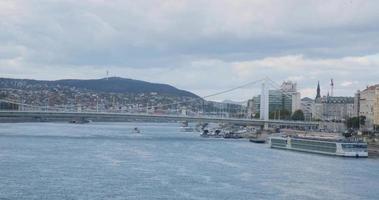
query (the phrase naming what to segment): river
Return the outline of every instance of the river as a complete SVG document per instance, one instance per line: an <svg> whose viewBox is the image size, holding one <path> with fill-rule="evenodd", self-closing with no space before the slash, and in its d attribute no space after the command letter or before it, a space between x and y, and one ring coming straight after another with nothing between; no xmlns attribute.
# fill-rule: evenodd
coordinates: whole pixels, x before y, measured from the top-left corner
<svg viewBox="0 0 379 200"><path fill-rule="evenodd" d="M379 199L379 159L360 159L335 157L281 150L270 149L267 145L250 143L246 140L234 140L201 138L198 133L184 133L179 131L179 125L172 123L101 123L79 124L57 123L2 123L0 127L0 199L93 199L213 199L217 200L230 199ZM142 130L141 134L131 133L135 126Z"/></svg>

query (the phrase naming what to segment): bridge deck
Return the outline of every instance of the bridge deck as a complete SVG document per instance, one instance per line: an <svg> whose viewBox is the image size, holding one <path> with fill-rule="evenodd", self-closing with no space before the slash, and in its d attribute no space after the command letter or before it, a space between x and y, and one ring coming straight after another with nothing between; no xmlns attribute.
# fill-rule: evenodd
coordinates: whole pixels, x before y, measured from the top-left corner
<svg viewBox="0 0 379 200"><path fill-rule="evenodd" d="M206 122L229 123L235 123L252 125L256 125L260 126L265 124L276 125L281 125L314 127L318 127L318 123L316 122L293 121L277 120L244 119L236 118L209 117L207 116L196 116L174 115L168 115L137 113L121 113L99 112L55 112L50 111L46 112L42 111L0 111L0 119L3 118L47 118L60 119L64 120L66 119L81 118L97 120L105 119L108 121L114 119L118 121L123 119L128 121L132 120L136 120L157 121L185 121L183 120L194 122Z"/></svg>

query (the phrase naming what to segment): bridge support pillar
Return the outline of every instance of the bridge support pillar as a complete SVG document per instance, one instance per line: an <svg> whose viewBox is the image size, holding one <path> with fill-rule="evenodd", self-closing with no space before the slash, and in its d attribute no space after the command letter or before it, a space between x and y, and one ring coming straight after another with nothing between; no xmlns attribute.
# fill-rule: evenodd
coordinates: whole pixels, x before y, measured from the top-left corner
<svg viewBox="0 0 379 200"><path fill-rule="evenodd" d="M268 130L269 127L267 122L265 122L263 128L263 130Z"/></svg>
<svg viewBox="0 0 379 200"><path fill-rule="evenodd" d="M263 120L268 121L269 119L269 92L267 88L267 81L266 78L262 84L260 100L260 119Z"/></svg>

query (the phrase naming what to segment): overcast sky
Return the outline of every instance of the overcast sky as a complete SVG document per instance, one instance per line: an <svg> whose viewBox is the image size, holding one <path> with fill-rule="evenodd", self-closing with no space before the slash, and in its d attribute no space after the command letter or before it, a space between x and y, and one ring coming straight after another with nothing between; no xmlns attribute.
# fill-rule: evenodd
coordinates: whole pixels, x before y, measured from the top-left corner
<svg viewBox="0 0 379 200"><path fill-rule="evenodd" d="M44 79L48 80L72 78L88 79L105 77L108 69L111 75L154 82L171 84L179 88L191 91L201 96L227 89L267 76L279 83L285 80L296 81L303 96L315 97L317 81L320 80L323 94L328 92L330 79L335 78L335 94L353 96L356 90L365 88L369 84L379 83L379 1L375 0L306 1L302 0L148 0L112 0L0 0L0 77ZM244 100L259 93L259 84L215 99L225 99Z"/></svg>

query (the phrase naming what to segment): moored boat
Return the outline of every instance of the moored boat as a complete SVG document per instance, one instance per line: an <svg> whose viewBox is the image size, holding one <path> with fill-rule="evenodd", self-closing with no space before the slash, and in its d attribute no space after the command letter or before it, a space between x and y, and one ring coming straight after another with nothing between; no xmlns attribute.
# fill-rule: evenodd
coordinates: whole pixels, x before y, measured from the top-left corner
<svg viewBox="0 0 379 200"><path fill-rule="evenodd" d="M86 124L91 122L93 121L89 120L83 118L81 119L73 119L69 121L69 123L74 124Z"/></svg>
<svg viewBox="0 0 379 200"><path fill-rule="evenodd" d="M274 137L269 137L269 146L272 148L292 150L306 152L330 155L349 157L368 157L367 143L359 140L346 139L326 138L316 137L282 136L278 136Z"/></svg>
<svg viewBox="0 0 379 200"><path fill-rule="evenodd" d="M267 141L264 139L252 138L248 140L251 142L256 143L264 143Z"/></svg>
<svg viewBox="0 0 379 200"><path fill-rule="evenodd" d="M202 137L220 138L222 138L223 137L222 132L222 131L218 129L212 130L205 129L200 135Z"/></svg>

